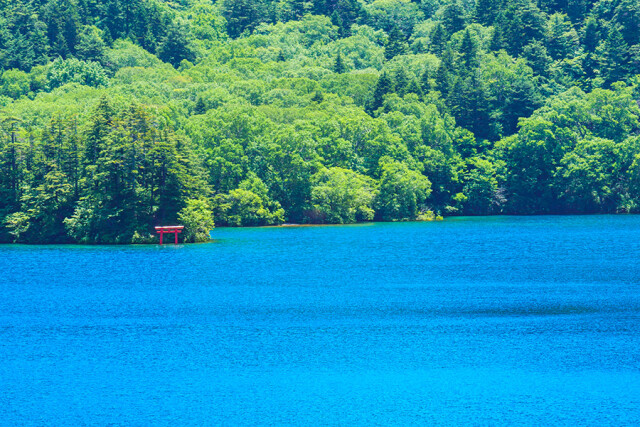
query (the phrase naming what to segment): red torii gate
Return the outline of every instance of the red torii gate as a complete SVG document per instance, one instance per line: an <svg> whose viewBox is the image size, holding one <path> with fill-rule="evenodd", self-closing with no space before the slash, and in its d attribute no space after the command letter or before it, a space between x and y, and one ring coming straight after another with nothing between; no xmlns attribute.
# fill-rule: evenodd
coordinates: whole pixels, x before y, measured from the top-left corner
<svg viewBox="0 0 640 427"><path fill-rule="evenodd" d="M163 243L163 234L168 233L174 233L175 237L175 244L178 244L178 233L181 233L184 228L184 226L156 226L155 229L156 231L160 236L159 244L162 245Z"/></svg>

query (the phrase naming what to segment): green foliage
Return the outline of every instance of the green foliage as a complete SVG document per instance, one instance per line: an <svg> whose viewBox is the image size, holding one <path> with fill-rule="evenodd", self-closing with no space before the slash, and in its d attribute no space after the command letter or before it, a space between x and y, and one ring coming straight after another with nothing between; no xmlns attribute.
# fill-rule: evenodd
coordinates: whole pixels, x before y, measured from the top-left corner
<svg viewBox="0 0 640 427"><path fill-rule="evenodd" d="M285 213L278 202L272 200L268 195L268 190L263 181L254 174L251 174L247 179L241 182L239 188L231 191L227 194L219 194L214 198L215 212L215 216L220 223L231 226L253 226L274 225L283 223Z"/></svg>
<svg viewBox="0 0 640 427"><path fill-rule="evenodd" d="M183 60L190 61L195 61L195 56L194 51L190 45L189 34L187 27L187 23L183 21L174 21L168 28L166 34L159 44L157 49L158 57L165 62L172 64L174 67L178 67Z"/></svg>
<svg viewBox="0 0 640 427"><path fill-rule="evenodd" d="M311 195L312 211L307 215L310 221L322 223L334 223L341 224L372 220L374 216L373 202L377 195L376 183L373 179L347 169L335 167L327 169L322 169L312 177L312 191Z"/></svg>
<svg viewBox="0 0 640 427"><path fill-rule="evenodd" d="M219 225L265 225L292 222L344 223L358 221L433 218L429 211L450 214L637 212L640 208L640 109L640 14L637 1L427 0L321 0L121 1L0 1L0 241L109 243L150 242L154 225L189 221L188 241L204 239L210 210Z"/></svg>
<svg viewBox="0 0 640 427"><path fill-rule="evenodd" d="M426 177L415 171L411 170L403 163L392 160L388 158L384 158L380 160L382 168L382 173L380 181L380 191L376 201L377 213L382 221L403 220L410 220L415 219L421 206L425 203L431 192L431 183Z"/></svg>
<svg viewBox="0 0 640 427"><path fill-rule="evenodd" d="M122 68L129 67L142 67L147 68L157 66L162 62L158 58L128 40L118 40L113 43L112 49L106 49L104 62L106 67L114 73Z"/></svg>
<svg viewBox="0 0 640 427"><path fill-rule="evenodd" d="M402 34L395 25L390 31L387 43L385 47L385 57L388 61L398 55L402 55L408 51L408 47Z"/></svg>
<svg viewBox="0 0 640 427"><path fill-rule="evenodd" d="M210 232L215 226L212 209L206 199L192 199L186 201L186 205L178 214L178 221L185 226L182 237L184 242L194 243L197 242L205 242L210 240Z"/></svg>
<svg viewBox="0 0 640 427"><path fill-rule="evenodd" d="M85 26L79 35L77 44L75 48L77 58L81 60L103 62L106 45L103 39L103 32L95 26Z"/></svg>
<svg viewBox="0 0 640 427"><path fill-rule="evenodd" d="M5 96L15 99L28 94L30 90L30 79L28 74L20 70L15 69L11 69L3 72L0 79L0 93Z"/></svg>
<svg viewBox="0 0 640 427"><path fill-rule="evenodd" d="M59 58L52 62L49 66L47 72L47 87L51 90L69 83L77 83L93 87L108 86L109 80L105 71L99 63L95 62L85 62L74 58L63 60Z"/></svg>

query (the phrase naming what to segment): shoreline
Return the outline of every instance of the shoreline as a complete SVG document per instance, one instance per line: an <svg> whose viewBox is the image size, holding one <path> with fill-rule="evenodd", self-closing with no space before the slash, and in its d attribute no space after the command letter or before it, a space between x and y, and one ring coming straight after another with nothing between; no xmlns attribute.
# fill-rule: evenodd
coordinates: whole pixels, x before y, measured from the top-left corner
<svg viewBox="0 0 640 427"><path fill-rule="evenodd" d="M252 226L242 226L238 227L230 226L216 226L212 231L216 229L240 229L257 228L262 229L281 228L285 229L290 228L354 227L373 226L377 224L425 223L440 222L445 222L448 220L476 218L501 218L528 217L532 218L541 217L601 217L608 216L612 217L627 216L640 216L640 213L599 213L595 214L510 214L488 215L470 215L450 216L443 219L423 220L391 221L373 221L342 224L311 224L285 223L278 225ZM194 245L212 243L217 240L213 238L205 242L193 242L186 243L182 242L177 245L172 243L168 243L161 245L157 243L108 243L92 244L69 242L48 242L24 243L0 242L0 247L17 245L26 246L79 246L88 247L109 246L173 246Z"/></svg>

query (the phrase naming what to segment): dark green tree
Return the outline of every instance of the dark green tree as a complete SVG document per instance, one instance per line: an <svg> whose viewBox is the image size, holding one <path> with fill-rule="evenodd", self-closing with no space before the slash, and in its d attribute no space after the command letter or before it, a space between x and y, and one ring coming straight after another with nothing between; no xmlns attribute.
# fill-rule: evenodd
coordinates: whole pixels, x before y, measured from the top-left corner
<svg viewBox="0 0 640 427"><path fill-rule="evenodd" d="M461 4L456 0L455 0L448 3L444 8L442 16L442 22L445 29L448 34L453 34L464 29L466 22L465 11Z"/></svg>
<svg viewBox="0 0 640 427"><path fill-rule="evenodd" d="M230 37L238 37L246 30L252 31L265 17L262 1L246 0L223 0L221 8L223 15L227 21L227 31Z"/></svg>
<svg viewBox="0 0 640 427"><path fill-rule="evenodd" d="M158 57L162 60L171 64L175 67L178 67L183 60L191 61L195 61L195 54L190 44L189 37L189 33L185 23L177 21L172 23L167 30L167 34L158 47Z"/></svg>
<svg viewBox="0 0 640 427"><path fill-rule="evenodd" d="M95 61L102 62L104 58L104 53L106 46L99 29L93 26L85 26L80 33L76 47L76 55L78 59L89 61Z"/></svg>
<svg viewBox="0 0 640 427"><path fill-rule="evenodd" d="M468 73L473 70L479 65L478 54L478 48L477 43L471 35L470 31L467 29L464 33L460 48L460 61L461 69Z"/></svg>
<svg viewBox="0 0 640 427"><path fill-rule="evenodd" d="M399 68L394 76L394 85L395 91L399 96L403 96L407 93L407 89L409 85L409 80L406 72L404 68Z"/></svg>
<svg viewBox="0 0 640 427"><path fill-rule="evenodd" d="M31 4L22 0L17 0L7 7L5 14L6 18L3 46L4 53L0 57L4 68L15 68L28 71L34 66L45 63L48 58L49 47L46 32L46 24L39 20Z"/></svg>
<svg viewBox="0 0 640 427"><path fill-rule="evenodd" d="M397 26L393 26L388 35L388 39L385 48L385 58L388 60L394 58L395 56L405 54L407 51L407 44L403 35L400 31Z"/></svg>
<svg viewBox="0 0 640 427"><path fill-rule="evenodd" d="M597 22L592 16L586 20L583 30L583 35L582 42L586 51L591 53L595 52L598 45L599 37L599 32Z"/></svg>
<svg viewBox="0 0 640 427"><path fill-rule="evenodd" d="M536 74L543 76L547 76L549 72L549 68L552 62L552 58L549 56L546 48L542 42L538 40L534 40L523 48L523 56L527 61L528 64Z"/></svg>
<svg viewBox="0 0 640 427"><path fill-rule="evenodd" d="M64 57L65 59L68 55L75 54L78 37L79 29L81 25L76 3L65 0L49 0L42 10L40 15L47 27L47 34L51 48L51 55Z"/></svg>
<svg viewBox="0 0 640 427"><path fill-rule="evenodd" d="M194 107L193 114L197 115L201 115L206 113L207 109L206 103L202 97L198 97L196 101L196 103Z"/></svg>
<svg viewBox="0 0 640 427"><path fill-rule="evenodd" d="M446 32L443 25L439 21L435 26L430 35L430 42L429 51L437 55L441 55L446 46L448 39Z"/></svg>
<svg viewBox="0 0 640 427"><path fill-rule="evenodd" d="M628 61L629 57L629 48L618 28L614 27L609 30L607 38L598 48L600 59L600 65L601 73L607 85L609 85L624 78L627 72Z"/></svg>
<svg viewBox="0 0 640 427"><path fill-rule="evenodd" d="M504 1L498 0L477 0L475 7L474 20L479 23L483 25L488 26L492 25L495 20L504 6Z"/></svg>
<svg viewBox="0 0 640 427"><path fill-rule="evenodd" d="M392 92L393 90L393 85L391 79L387 76L386 72L382 72L384 73L378 78L378 81L374 90L370 106L370 113L373 114L378 108L382 107L384 100L384 96Z"/></svg>
<svg viewBox="0 0 640 427"><path fill-rule="evenodd" d="M335 73L340 74L344 73L346 71L346 67L343 61L342 56L340 52L338 52L338 53L335 60L334 66L333 68Z"/></svg>
<svg viewBox="0 0 640 427"><path fill-rule="evenodd" d="M442 56L441 61L436 72L435 81L437 90L439 90L443 96L447 96L449 92L454 69L454 61L453 52L448 46Z"/></svg>

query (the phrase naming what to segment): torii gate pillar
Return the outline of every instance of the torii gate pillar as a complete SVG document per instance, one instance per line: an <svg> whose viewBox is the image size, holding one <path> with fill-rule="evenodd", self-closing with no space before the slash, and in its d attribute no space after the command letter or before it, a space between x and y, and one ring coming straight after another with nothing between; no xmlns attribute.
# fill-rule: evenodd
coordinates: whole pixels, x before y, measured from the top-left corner
<svg viewBox="0 0 640 427"><path fill-rule="evenodd" d="M175 237L175 243L177 246L178 242L178 233L181 233L184 228L184 226L156 226L155 228L156 232L160 235L159 240L159 244L162 245L163 243L163 235L166 233L174 233Z"/></svg>

